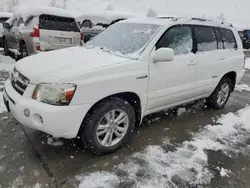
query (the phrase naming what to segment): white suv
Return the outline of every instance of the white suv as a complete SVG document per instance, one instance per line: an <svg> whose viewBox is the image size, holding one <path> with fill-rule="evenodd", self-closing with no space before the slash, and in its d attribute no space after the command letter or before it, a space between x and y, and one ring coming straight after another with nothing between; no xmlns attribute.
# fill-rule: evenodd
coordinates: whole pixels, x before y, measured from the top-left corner
<svg viewBox="0 0 250 188"><path fill-rule="evenodd" d="M223 108L236 84L244 74L244 57L241 40L237 32L233 27L220 23L198 19L172 18L157 18L139 19L134 18L119 22L113 25L82 47L76 47L34 55L18 62L11 75L5 84L4 99L7 107L18 121L24 125L47 133L56 137L73 138L78 135L87 148L98 154L104 154L115 151L127 141L136 124L140 124L144 116L206 97L208 105L214 108Z"/></svg>

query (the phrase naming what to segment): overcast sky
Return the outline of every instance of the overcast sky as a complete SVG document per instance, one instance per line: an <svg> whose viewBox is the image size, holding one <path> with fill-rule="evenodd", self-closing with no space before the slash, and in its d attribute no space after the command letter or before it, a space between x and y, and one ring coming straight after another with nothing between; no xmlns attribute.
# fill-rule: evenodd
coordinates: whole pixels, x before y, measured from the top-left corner
<svg viewBox="0 0 250 188"><path fill-rule="evenodd" d="M200 16L204 15L207 16L216 17L223 13L227 19L231 20L235 20L239 22L249 22L250 26L250 0L68 0L67 8L73 11L77 10L87 12L105 10L109 5L114 11L125 12L129 11L138 12L146 11L150 8L154 9L155 11L163 14L188 15L193 15ZM20 5L29 4L39 4L48 5L51 0L19 0ZM0 4L7 8L7 3L9 3L13 0L0 0ZM56 0L58 5L61 6L63 0Z"/></svg>

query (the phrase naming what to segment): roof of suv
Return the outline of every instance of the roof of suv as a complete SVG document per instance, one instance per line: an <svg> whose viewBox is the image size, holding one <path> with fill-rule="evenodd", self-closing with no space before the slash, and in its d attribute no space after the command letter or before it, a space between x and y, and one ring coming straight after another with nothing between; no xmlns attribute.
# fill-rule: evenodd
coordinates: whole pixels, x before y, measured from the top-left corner
<svg viewBox="0 0 250 188"><path fill-rule="evenodd" d="M121 13L111 12L106 11L106 12L91 13L87 13L81 14L76 17L77 21L83 21L87 19L88 19L95 23L100 23L98 22L109 24L113 21L119 19L125 19L136 16L132 14Z"/></svg>
<svg viewBox="0 0 250 188"><path fill-rule="evenodd" d="M4 12L0 12L0 16L1 18L4 17L8 18L12 16L13 14L14 13Z"/></svg>
<svg viewBox="0 0 250 188"><path fill-rule="evenodd" d="M156 18L143 17L139 18L139 17L134 18L130 18L121 22L126 23L137 23L148 24L167 25L174 23L179 24L189 24L200 25L209 26L220 27L230 29L234 26L233 25L229 23L220 21L221 20L209 20L201 18L197 18L181 17L174 17L168 16L170 17L154 17Z"/></svg>
<svg viewBox="0 0 250 188"><path fill-rule="evenodd" d="M64 17L75 18L74 14L66 10L59 8L44 6L25 6L20 8L19 8L13 15L10 20L12 20L18 17L23 17L21 18L27 19L31 16L38 16L43 14L47 14L52 15Z"/></svg>

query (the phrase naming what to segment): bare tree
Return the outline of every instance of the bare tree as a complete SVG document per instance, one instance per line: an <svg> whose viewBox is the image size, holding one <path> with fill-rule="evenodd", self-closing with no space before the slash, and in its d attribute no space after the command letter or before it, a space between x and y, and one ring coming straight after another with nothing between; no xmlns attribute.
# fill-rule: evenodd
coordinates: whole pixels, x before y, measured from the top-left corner
<svg viewBox="0 0 250 188"><path fill-rule="evenodd" d="M8 8L8 12L15 12L15 11L19 6L19 0L12 0L8 1L8 5L7 3Z"/></svg>
<svg viewBox="0 0 250 188"><path fill-rule="evenodd" d="M106 8L107 11L113 11L114 9L113 5L111 4L109 4Z"/></svg>
<svg viewBox="0 0 250 188"><path fill-rule="evenodd" d="M146 16L149 17L157 17L157 12L156 14L155 10L151 9L150 8L147 12Z"/></svg>
<svg viewBox="0 0 250 188"><path fill-rule="evenodd" d="M69 0L63 0L63 7L61 8L67 9L67 1Z"/></svg>
<svg viewBox="0 0 250 188"><path fill-rule="evenodd" d="M222 21L225 21L226 19L224 13L222 13L216 18Z"/></svg>
<svg viewBox="0 0 250 188"><path fill-rule="evenodd" d="M5 11L4 6L2 3L0 9L3 13Z"/></svg>
<svg viewBox="0 0 250 188"><path fill-rule="evenodd" d="M56 0L51 0L49 4L49 6L54 7L56 7Z"/></svg>

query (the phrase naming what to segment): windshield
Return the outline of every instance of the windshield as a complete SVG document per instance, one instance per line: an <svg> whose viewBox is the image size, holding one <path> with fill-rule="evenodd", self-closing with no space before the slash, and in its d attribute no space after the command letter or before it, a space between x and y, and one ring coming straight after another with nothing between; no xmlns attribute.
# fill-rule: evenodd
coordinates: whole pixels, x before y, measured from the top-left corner
<svg viewBox="0 0 250 188"><path fill-rule="evenodd" d="M106 49L110 51L117 52L119 52L124 55L135 53L139 53L142 49L149 41L155 33L156 31L159 27L159 25L148 24L130 23L118 23L116 24L109 27L109 28L98 35L86 44L86 46L100 47L101 48Z"/></svg>

